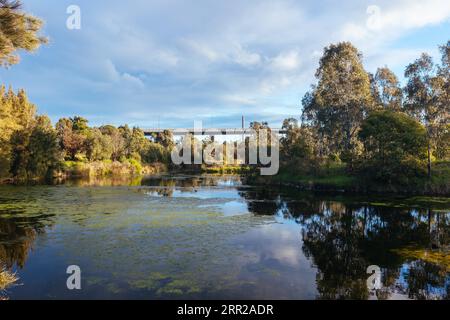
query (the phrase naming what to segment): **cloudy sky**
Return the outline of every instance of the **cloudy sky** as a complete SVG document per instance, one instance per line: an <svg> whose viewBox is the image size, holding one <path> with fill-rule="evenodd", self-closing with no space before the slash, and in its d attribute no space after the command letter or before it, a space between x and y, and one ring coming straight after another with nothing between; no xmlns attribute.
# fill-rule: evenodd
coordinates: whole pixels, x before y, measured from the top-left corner
<svg viewBox="0 0 450 320"><path fill-rule="evenodd" d="M78 115L86 116L93 125L126 123L143 127L191 127L194 120L202 120L205 127L239 127L241 114L248 120L267 121L274 127L279 126L283 118L300 115L302 97L314 81L314 73L324 46L341 41L351 41L363 52L366 69L373 72L377 67L387 65L401 77L405 66L425 51L438 58L437 46L450 39L450 0L345 0L341 1L293 0L134 0L127 1L102 0L23 0L25 10L46 20L44 32L50 39L50 43L34 54L22 54L21 64L0 71L0 81L15 88L25 88L41 113L47 113L55 122L59 117ZM78 5L81 10L81 30L69 30L66 26L68 5Z"/></svg>

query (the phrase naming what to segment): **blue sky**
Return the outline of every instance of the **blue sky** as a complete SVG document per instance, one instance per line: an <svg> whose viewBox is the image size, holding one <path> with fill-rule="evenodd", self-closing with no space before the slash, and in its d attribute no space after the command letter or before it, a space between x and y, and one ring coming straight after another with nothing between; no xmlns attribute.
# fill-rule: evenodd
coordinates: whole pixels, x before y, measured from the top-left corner
<svg viewBox="0 0 450 320"><path fill-rule="evenodd" d="M242 114L248 120L267 121L276 128L285 117L299 117L301 110L301 99L314 80L314 75L324 46L340 41L351 41L363 52L365 68L373 73L377 67L387 65L401 78L405 66L419 56L421 52L427 52L439 59L437 47L450 39L450 0L401 0L397 1L371 0L336 1L248 0L134 0L130 1L100 0L24 0L24 9L46 20L44 32L50 39L50 43L33 54L22 54L21 64L0 71L0 81L15 88L25 88L40 112L47 114L55 121L61 117L80 115L88 118L92 125L112 124L119 125L125 123L142 127L192 127L194 120L202 120L204 127L239 127ZM81 30L66 29L67 7L74 4L81 8Z"/></svg>

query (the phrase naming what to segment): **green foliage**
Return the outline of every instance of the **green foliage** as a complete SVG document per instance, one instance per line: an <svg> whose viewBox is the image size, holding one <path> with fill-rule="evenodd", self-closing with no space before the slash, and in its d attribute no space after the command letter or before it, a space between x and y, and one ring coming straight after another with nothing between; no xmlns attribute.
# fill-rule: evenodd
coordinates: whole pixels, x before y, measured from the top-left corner
<svg viewBox="0 0 450 320"><path fill-rule="evenodd" d="M10 173L15 177L27 178L27 172L26 170L28 161L30 157L28 148L30 135L26 130L18 130L13 133L9 142L11 150L11 157L9 169Z"/></svg>
<svg viewBox="0 0 450 320"><path fill-rule="evenodd" d="M427 179L426 183L426 187L431 193L436 194L443 194L447 195L450 194L450 187L449 183L450 179L450 161L440 161L435 163L434 164L432 170L432 176L431 181Z"/></svg>
<svg viewBox="0 0 450 320"><path fill-rule="evenodd" d="M170 159L170 151L159 143L150 142L146 150L147 151L143 153L142 158L146 163L153 163L158 162L165 163L169 163Z"/></svg>
<svg viewBox="0 0 450 320"><path fill-rule="evenodd" d="M369 116L362 125L359 136L363 143L365 148L364 158L362 158L361 169L363 175L381 181L400 184L408 182L408 178L420 177L424 175L427 145L426 140L426 129L418 122L404 113L388 111L376 111Z"/></svg>
<svg viewBox="0 0 450 320"><path fill-rule="evenodd" d="M82 117L77 116L75 117L70 119L72 123L72 130L78 132L82 132L82 133L88 130L88 120Z"/></svg>
<svg viewBox="0 0 450 320"><path fill-rule="evenodd" d="M428 174L431 178L432 164L432 153L446 144L442 140L447 138L442 132L448 129L449 118L450 114L450 71L448 63L449 48L450 42L440 48L442 55L442 64L437 66L433 61L432 57L425 53L419 58L412 63L408 65L405 71L405 76L408 80L404 90L406 98L405 109L426 127L427 131L428 145ZM436 155L444 155L447 153L441 149Z"/></svg>
<svg viewBox="0 0 450 320"><path fill-rule="evenodd" d="M228 165L225 165L221 166L202 166L202 171L211 174L247 174L255 172L255 168L250 166L238 166Z"/></svg>
<svg viewBox="0 0 450 320"><path fill-rule="evenodd" d="M100 127L101 132L105 135L109 136L111 140L111 145L112 151L111 160L116 161L117 161L121 159L126 158L126 142L125 138L123 134L123 130L120 130L113 126L110 125L106 126Z"/></svg>
<svg viewBox="0 0 450 320"><path fill-rule="evenodd" d="M172 132L167 130L165 130L161 133L158 133L158 134L154 136L154 142L155 142L162 145L162 146L170 151L171 151L174 145L173 136Z"/></svg>
<svg viewBox="0 0 450 320"><path fill-rule="evenodd" d="M31 133L29 141L28 150L30 158L27 165L28 176L32 176L33 178L40 177L51 177L54 170L58 169L60 161L60 151L57 140L57 135L55 129L52 127L50 119L46 116L37 116L36 123Z"/></svg>
<svg viewBox="0 0 450 320"><path fill-rule="evenodd" d="M145 137L144 133L141 129L137 128L133 128L127 135L126 144L126 154L128 158L141 159L143 154L149 149L150 141Z"/></svg>
<svg viewBox="0 0 450 320"><path fill-rule="evenodd" d="M91 161L106 160L111 159L112 153L113 152L112 147L112 141L111 137L107 135L103 135L99 129L93 129L89 130L85 144L87 160Z"/></svg>
<svg viewBox="0 0 450 320"><path fill-rule="evenodd" d="M449 161L450 159L450 123L445 125L440 126L439 130L437 132L437 137L435 153L435 157L439 160Z"/></svg>
<svg viewBox="0 0 450 320"><path fill-rule="evenodd" d="M29 102L26 94L24 90L19 90L16 95L11 87L7 92L4 86L0 86L0 177L9 177L12 169L17 173L20 171L22 176L26 176L27 171L26 166L28 162L27 148L29 139L36 122L36 108L33 104ZM15 149L13 153L13 145Z"/></svg>
<svg viewBox="0 0 450 320"><path fill-rule="evenodd" d="M129 159L128 161L131 166L133 169L134 174L141 174L143 170L143 168L140 162L141 161L139 161L135 159Z"/></svg>
<svg viewBox="0 0 450 320"><path fill-rule="evenodd" d="M44 177L51 177L54 171L58 169L60 164L60 151L57 140L57 135L55 130L52 126L49 118L45 116L37 116L32 126L15 131L10 140L11 148L11 161L10 172L14 177L22 179L32 179Z"/></svg>
<svg viewBox="0 0 450 320"><path fill-rule="evenodd" d="M316 164L314 153L316 146L314 134L314 130L310 127L306 126L299 127L298 123L296 119L285 119L282 129L287 131L287 134L281 138L280 145L281 145L280 152L280 158L283 166L289 169L292 173L299 174L308 174L312 172Z"/></svg>
<svg viewBox="0 0 450 320"><path fill-rule="evenodd" d="M377 108L378 107L394 111L400 111L402 108L402 101L403 95L401 87L397 77L388 67L382 67L384 68L379 68L374 76L371 75L371 86L372 94Z"/></svg>

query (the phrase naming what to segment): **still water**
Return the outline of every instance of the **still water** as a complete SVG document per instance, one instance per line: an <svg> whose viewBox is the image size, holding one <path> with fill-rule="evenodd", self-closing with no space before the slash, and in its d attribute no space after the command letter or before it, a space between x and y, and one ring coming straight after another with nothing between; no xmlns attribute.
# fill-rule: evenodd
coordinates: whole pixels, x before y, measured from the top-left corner
<svg viewBox="0 0 450 320"><path fill-rule="evenodd" d="M77 181L51 186L0 186L0 262L20 277L18 284L3 294L12 299L274 299L445 299L450 299L450 199L398 199L364 198L306 193L290 189L250 187L239 176L180 176L144 177L133 181ZM375 295L367 286L367 267L377 264L381 269L382 289ZM81 268L82 290L69 291L66 286L68 265L77 265Z"/></svg>

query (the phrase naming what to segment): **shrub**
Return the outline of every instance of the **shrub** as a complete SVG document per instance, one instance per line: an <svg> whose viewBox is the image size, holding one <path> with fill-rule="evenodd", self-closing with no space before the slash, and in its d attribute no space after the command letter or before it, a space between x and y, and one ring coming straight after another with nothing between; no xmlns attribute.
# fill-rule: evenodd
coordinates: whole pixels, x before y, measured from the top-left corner
<svg viewBox="0 0 450 320"><path fill-rule="evenodd" d="M412 179L426 175L426 156L427 148L426 131L424 127L418 122L404 113L388 111L378 111L371 114L363 123L360 131L359 136L364 145L363 157L359 161L359 171L361 175L378 181L396 184L406 184Z"/></svg>

